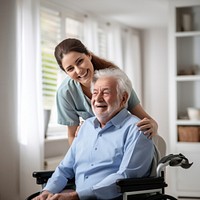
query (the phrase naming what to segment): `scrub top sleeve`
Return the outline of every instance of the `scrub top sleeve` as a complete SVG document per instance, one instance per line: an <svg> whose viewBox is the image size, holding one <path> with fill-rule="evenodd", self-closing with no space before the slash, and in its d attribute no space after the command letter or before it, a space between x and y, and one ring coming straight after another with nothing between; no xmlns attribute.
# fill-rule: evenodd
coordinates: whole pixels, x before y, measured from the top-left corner
<svg viewBox="0 0 200 200"><path fill-rule="evenodd" d="M137 96L134 90L132 89L130 97L128 101L128 110L131 111L134 107L140 103L140 101Z"/></svg>
<svg viewBox="0 0 200 200"><path fill-rule="evenodd" d="M58 124L64 125L71 126L79 125L79 118L78 114L75 111L70 103L70 96L66 96L64 97L61 93L57 92L56 97L57 108L58 120L57 118ZM67 98L67 102L66 100Z"/></svg>

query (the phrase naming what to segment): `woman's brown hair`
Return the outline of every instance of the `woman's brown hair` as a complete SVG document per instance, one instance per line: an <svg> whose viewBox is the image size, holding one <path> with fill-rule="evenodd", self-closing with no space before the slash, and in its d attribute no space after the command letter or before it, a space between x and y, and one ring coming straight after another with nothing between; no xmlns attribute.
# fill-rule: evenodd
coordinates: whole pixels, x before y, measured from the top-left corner
<svg viewBox="0 0 200 200"><path fill-rule="evenodd" d="M62 60L64 55L68 54L68 53L73 51L86 54L87 55L91 55L92 57L91 61L93 65L95 71L101 69L117 67L116 65L115 65L111 62L97 56L87 50L87 49L80 40L73 38L69 38L64 40L55 47L55 50L54 54L58 64L63 71L65 71L62 65Z"/></svg>

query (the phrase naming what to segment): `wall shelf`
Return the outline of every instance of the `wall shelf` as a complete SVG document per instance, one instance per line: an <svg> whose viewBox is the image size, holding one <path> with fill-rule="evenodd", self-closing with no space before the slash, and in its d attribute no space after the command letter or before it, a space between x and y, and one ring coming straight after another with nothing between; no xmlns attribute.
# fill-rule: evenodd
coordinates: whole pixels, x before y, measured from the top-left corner
<svg viewBox="0 0 200 200"><path fill-rule="evenodd" d="M170 102L169 106L170 110L169 118L170 124L170 151L182 153L192 162L194 162L193 166L188 170L177 169L174 173L172 172L171 178L172 192L177 196L185 196L200 199L200 189L199 184L200 176L199 172L200 166L200 120L189 120L187 112L188 107L200 108L200 19L200 0L176 0L170 1L169 42L169 84Z"/></svg>
<svg viewBox="0 0 200 200"><path fill-rule="evenodd" d="M185 125L196 126L200 126L200 120L177 120L176 123L176 125Z"/></svg>
<svg viewBox="0 0 200 200"><path fill-rule="evenodd" d="M189 31L187 32L177 32L175 33L175 37L191 37L200 36L200 31Z"/></svg>
<svg viewBox="0 0 200 200"><path fill-rule="evenodd" d="M184 81L200 81L200 75L180 75L176 77L176 81L181 81L179 82Z"/></svg>

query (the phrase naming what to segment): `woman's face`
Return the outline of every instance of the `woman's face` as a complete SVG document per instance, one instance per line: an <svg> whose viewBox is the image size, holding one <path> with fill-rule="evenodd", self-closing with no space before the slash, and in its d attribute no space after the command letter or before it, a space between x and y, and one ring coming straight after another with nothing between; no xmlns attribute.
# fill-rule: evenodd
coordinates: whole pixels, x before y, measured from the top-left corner
<svg viewBox="0 0 200 200"><path fill-rule="evenodd" d="M90 87L90 84L94 74L94 69L93 65L91 61L91 56L86 54L73 51L64 55L62 61L62 65L66 73L74 80L87 87Z"/></svg>

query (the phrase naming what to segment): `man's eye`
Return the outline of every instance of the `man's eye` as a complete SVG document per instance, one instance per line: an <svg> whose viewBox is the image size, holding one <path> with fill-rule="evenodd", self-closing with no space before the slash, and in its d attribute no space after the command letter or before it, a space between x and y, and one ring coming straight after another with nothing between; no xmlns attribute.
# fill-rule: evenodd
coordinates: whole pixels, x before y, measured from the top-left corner
<svg viewBox="0 0 200 200"><path fill-rule="evenodd" d="M107 91L103 92L104 96L105 95L111 94Z"/></svg>

